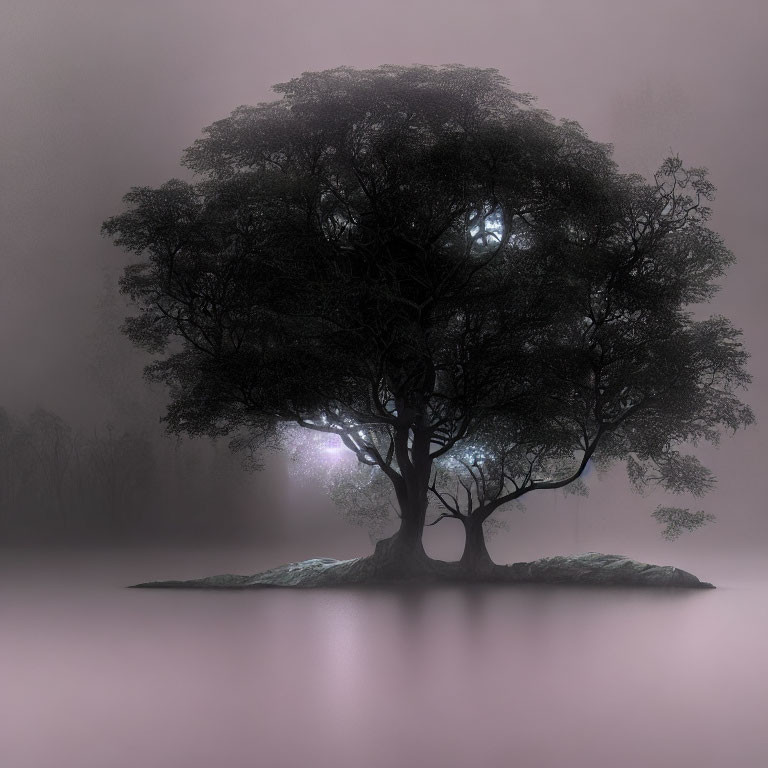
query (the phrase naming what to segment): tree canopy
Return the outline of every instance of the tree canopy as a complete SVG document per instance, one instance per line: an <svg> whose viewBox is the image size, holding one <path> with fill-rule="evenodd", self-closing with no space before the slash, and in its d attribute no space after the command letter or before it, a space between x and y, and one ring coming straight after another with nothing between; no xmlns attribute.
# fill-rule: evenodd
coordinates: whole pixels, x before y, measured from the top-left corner
<svg viewBox="0 0 768 768"><path fill-rule="evenodd" d="M386 547L398 561L423 557L421 541L430 489L450 516L482 523L497 507L535 489L559 486L577 479L590 459L626 460L637 483L657 479L671 488L703 489L710 476L677 448L749 423L753 417L734 392L749 381L738 333L724 317L695 321L689 307L709 299L732 256L706 224L713 189L704 172L670 158L652 182L618 172L607 146L591 141L575 122L555 121L525 94L514 93L496 71L459 67L386 67L365 71L343 68L305 75L275 87L279 100L237 110L208 128L183 157L197 181L172 180L158 188L136 187L124 197L128 210L104 222L104 232L141 258L126 269L121 285L140 311L125 324L130 339L157 355L147 372L171 388L167 425L179 432L221 434L241 429L265 438L286 422L337 435L361 462L384 474L396 494L402 526ZM439 466L452 458L474 488L465 511L441 484ZM487 456L478 464L478 445Z"/></svg>

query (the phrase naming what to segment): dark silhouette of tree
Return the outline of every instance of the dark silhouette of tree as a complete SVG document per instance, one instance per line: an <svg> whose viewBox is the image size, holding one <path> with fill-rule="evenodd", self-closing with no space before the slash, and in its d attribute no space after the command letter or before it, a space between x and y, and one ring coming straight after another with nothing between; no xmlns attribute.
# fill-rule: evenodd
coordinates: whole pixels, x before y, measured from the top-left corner
<svg viewBox="0 0 768 768"><path fill-rule="evenodd" d="M554 460L581 449L581 462L563 480L545 480L531 470L519 490L554 487L576 478L600 445L606 456L618 455L636 440L641 461L656 458L653 440L709 438L721 423L736 427L751 417L733 397L730 410L716 410L746 378L735 333L724 319L697 326L684 312L685 305L706 300L731 255L705 226L701 199L712 195L703 173L670 167L655 185L618 174L607 147L590 141L575 122L555 122L494 70L417 66L310 73L275 88L281 100L237 110L212 126L185 154L185 164L199 175L196 184L173 180L157 188L135 188L124 197L129 210L106 221L102 230L141 259L126 269L121 286L140 310L125 326L132 341L158 355L147 374L169 386L172 400L165 420L171 432L218 435L244 430L267 439L282 422L337 435L358 460L382 473L394 489L400 518L398 533L376 547L379 560L401 569L425 559L422 543L430 487L437 494L436 463L502 431L505 450L540 450ZM517 497L498 482L498 493L483 496L480 516ZM693 392L702 396L666 431L662 425ZM683 422L690 427L683 437L674 431ZM641 435L630 440L630 420ZM520 476L500 473L506 484Z"/></svg>

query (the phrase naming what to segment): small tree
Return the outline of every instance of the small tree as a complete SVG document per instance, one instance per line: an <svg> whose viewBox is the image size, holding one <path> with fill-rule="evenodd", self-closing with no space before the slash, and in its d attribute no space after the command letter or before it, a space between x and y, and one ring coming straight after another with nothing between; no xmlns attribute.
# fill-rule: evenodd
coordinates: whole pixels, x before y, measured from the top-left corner
<svg viewBox="0 0 768 768"><path fill-rule="evenodd" d="M398 533L377 547L377 559L398 569L424 560L422 537L434 464L501 419L538 440L543 431L557 433L563 451L578 424L589 424L583 449L591 454L607 433L624 435L618 426L643 410L662 418L671 401L632 380L642 366L601 362L598 345L629 343L632 328L643 338L671 330L683 304L704 299L729 257L717 238L695 222L696 205L683 203L676 188L649 187L617 173L607 147L591 142L574 122L555 123L493 70L418 66L310 73L275 88L281 100L236 110L187 150L184 163L200 176L196 184L173 180L156 189L136 188L125 197L129 210L104 222L104 231L142 259L126 269L121 286L140 309L125 327L134 342L159 355L147 373L170 386L171 402L166 420L171 431L216 435L244 429L263 437L285 422L337 436L362 464L377 468L392 486L401 518ZM660 373L681 357L675 344L695 343L684 322L671 347L655 344ZM700 196L710 194L702 174L688 176ZM617 402L629 403L621 413L609 410ZM728 325L715 343L727 344ZM598 409L593 422L583 411Z"/></svg>
<svg viewBox="0 0 768 768"><path fill-rule="evenodd" d="M714 475L686 450L701 441L718 442L723 431L733 431L754 421L752 412L734 394L748 384L747 354L740 345L740 333L722 316L697 321L686 307L708 300L717 288L714 282L733 259L718 237L704 226L710 212L702 204L714 194L703 170L686 170L676 157L665 162L649 186L636 177L625 178L623 191L590 211L557 244L572 256L571 286L560 299L573 310L564 314L570 321L533 364L539 378L538 403L544 407L532 422L522 423L518 414L483 423L470 446L458 446L448 458L454 472L435 475L430 489L445 509L440 518L459 518L468 533L462 561L470 568L482 570L491 564L483 539L483 524L496 509L535 490L564 488L578 481L591 459L605 465L622 460L637 491L652 483L672 492L701 496L714 485ZM712 519L711 515L674 507L658 507L653 517L666 524L664 535L671 539Z"/></svg>

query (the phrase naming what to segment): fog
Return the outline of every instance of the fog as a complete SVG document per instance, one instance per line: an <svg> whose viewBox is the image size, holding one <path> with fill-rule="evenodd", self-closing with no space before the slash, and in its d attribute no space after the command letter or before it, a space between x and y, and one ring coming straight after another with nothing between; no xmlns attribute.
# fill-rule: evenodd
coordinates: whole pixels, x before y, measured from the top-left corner
<svg viewBox="0 0 768 768"><path fill-rule="evenodd" d="M763 233L767 200L768 157L763 148L768 109L768 3L748 0L729 5L713 0L540 0L240 1L4 0L0 12L0 346L4 362L0 383L0 676L0 763L9 768L77 768L315 766L564 766L645 765L755 768L768 760L762 717L768 703L759 661L766 631L768 522L766 457L768 272ZM673 564L719 586L713 591L523 587L509 590L176 592L121 589L138 581L254 571L313 556L352 557L372 551L370 532L346 521L315 476L284 455L264 454L262 472L246 472L225 441L175 440L162 431L165 392L141 378L149 357L131 347L118 329L129 309L116 287L127 258L98 233L129 188L186 176L180 154L211 123L238 106L271 99L270 86L312 70L414 63L494 67L555 116L578 120L592 138L613 144L621 168L649 176L670 152L691 166L706 166L718 190L711 224L738 258L706 313L722 313L743 329L754 381L744 398L755 410L757 424L696 453L718 478L716 489L694 504L716 515L716 522L668 543L649 513L672 496L632 493L622 468L588 476L589 497L542 491L500 515L509 526L487 542L496 563L593 550ZM426 531L425 546L432 556L456 558L461 550L460 526L450 519Z"/></svg>
<svg viewBox="0 0 768 768"><path fill-rule="evenodd" d="M0 261L0 344L6 361L0 383L0 405L20 423L41 407L84 436L129 433L153 442L160 477L170 477L169 456L188 453L207 466L227 447L184 446L171 449L159 426L164 393L149 390L140 373L147 360L117 332L126 310L114 287L126 258L99 236L100 222L121 209L121 196L133 185L154 185L186 172L179 166L181 151L199 136L202 128L241 105L270 99L270 86L307 71L339 66L454 62L499 69L517 90L530 92L555 116L577 119L594 139L613 143L621 167L649 175L668 153L676 151L687 164L707 166L718 189L712 225L738 257L710 311L727 314L744 333L755 381L746 399L755 408L758 425L701 454L720 481L703 503L719 522L672 545L662 543L648 513L661 499L632 496L619 468L605 479L590 478L591 499L534 498L525 515L510 515L511 530L490 542L495 556L510 558L532 546L548 551L565 543L588 550L606 547L640 555L661 549L678 558L708 552L736 558L763 551L768 541L763 464L766 364L761 337L766 319L766 268L762 231L767 160L760 147L768 106L763 80L768 58L764 43L768 10L759 0L726 9L717 2L490 2L325 2L129 3L77 0L67 3L5 1L0 25L2 194L0 212L3 246ZM245 479L232 504L202 504L195 523L185 524L184 498L167 495L129 536L130 526L115 524L115 538L205 539L219 524L240 542L295 542L297 552L322 537L341 551L368 545L365 534L346 525L318 487L291 481L280 458L269 458L266 472ZM455 546L451 531L429 532L434 551ZM75 526L75 538L91 529L88 516Z"/></svg>

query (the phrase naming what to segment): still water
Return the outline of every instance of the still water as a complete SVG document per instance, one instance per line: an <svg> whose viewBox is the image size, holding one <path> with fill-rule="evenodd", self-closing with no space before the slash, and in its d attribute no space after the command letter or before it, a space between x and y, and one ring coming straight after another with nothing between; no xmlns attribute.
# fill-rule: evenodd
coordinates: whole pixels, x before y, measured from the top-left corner
<svg viewBox="0 0 768 768"><path fill-rule="evenodd" d="M159 591L123 589L123 585L149 577L190 577L222 570L220 562L165 558L161 574L152 558L124 552L57 556L24 553L4 556L0 568L0 762L2 768L314 768L483 768L646 768L650 766L690 768L761 768L768 765L768 581L744 580L707 591L644 590L534 586L511 588L443 588L421 591Z"/></svg>

